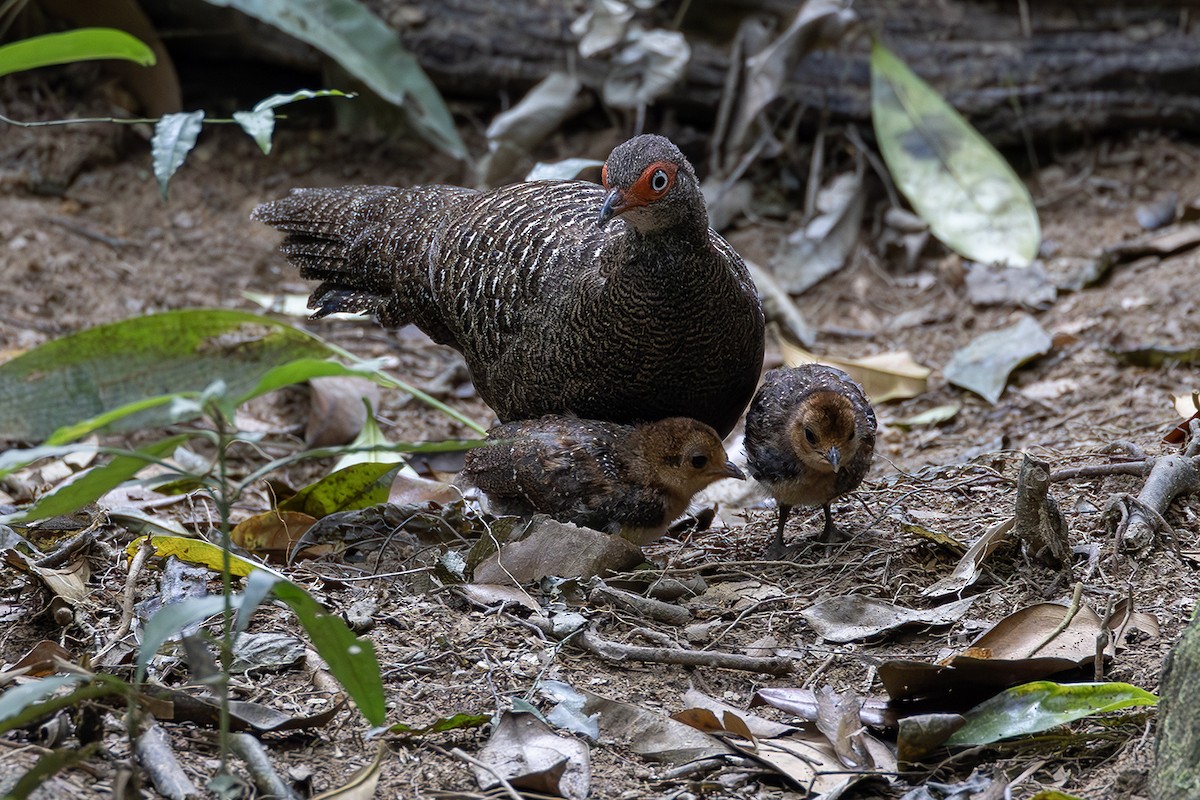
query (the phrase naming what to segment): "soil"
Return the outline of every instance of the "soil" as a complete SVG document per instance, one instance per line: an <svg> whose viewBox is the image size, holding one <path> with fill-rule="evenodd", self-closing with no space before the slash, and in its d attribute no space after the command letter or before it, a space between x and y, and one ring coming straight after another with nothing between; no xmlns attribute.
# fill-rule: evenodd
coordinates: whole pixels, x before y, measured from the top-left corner
<svg viewBox="0 0 1200 800"><path fill-rule="evenodd" d="M843 269L796 299L825 354L849 358L902 349L933 370L928 391L912 399L880 405L877 463L861 491L834 508L851 541L828 549L811 541L821 522L819 513L794 515L787 536L801 547L790 562L757 561L773 534L776 512L765 506L723 513L715 525L646 547L647 558L666 576L703 576L708 594L680 602L702 626L685 630L601 603L584 603L604 638L639 645L648 634L683 647L739 653L750 647L794 656L795 673L779 677L714 668L611 661L547 639L506 613L472 606L457 594L405 573L427 555L397 545L383 562L306 561L287 571L338 613L363 600L374 608L364 632L380 654L392 721L420 727L458 712L492 714L519 697L547 709L532 687L547 678L663 713L680 712L689 686L740 708L762 687L824 687L879 696L878 663L893 658L935 660L963 649L981 631L1019 608L1049 599L1066 602L1073 588L1045 567L1010 551L990 561L970 611L953 626L910 630L844 646L825 643L799 614L818 600L855 592L914 607L929 607L920 590L951 571L957 556L911 533L913 523L967 545L1012 513L1020 455L1031 452L1057 469L1110 462L1114 443L1131 443L1152 456L1175 451L1161 436L1179 421L1171 399L1200 387L1191 366L1130 366L1112 352L1140 345L1200 347L1200 249L1121 264L1100 284L1063 293L1046 309L972 305L965 293L962 261L932 244L911 269L880 253L869 220L860 248ZM281 130L270 158L233 129L207 129L162 201L150 173L148 145L135 131L87 127L2 130L0 187L0 350L5 358L87 326L170 309L211 306L257 310L243 291L302 294L307 288L276 251L278 234L248 219L253 207L294 187L369 183L471 182L464 168L413 143L366 141L320 129ZM1163 132L1136 132L1044 156L1026 177L1039 207L1051 275L1094 260L1103 248L1144 234L1134 212L1173 193L1183 201L1200 195L1200 144ZM1095 548L1095 568L1075 564L1085 603L1101 613L1110 599L1126 598L1159 621L1161 636L1125 641L1104 676L1156 692L1162 661L1192 612L1200 586L1195 567L1200 498L1180 498L1164 515L1174 532L1138 554L1118 549L1102 518L1112 496L1140 491L1141 477L1111 476L1058 481L1050 488L1068 522L1072 544ZM855 796L899 797L914 781L963 779L978 765L988 775L1016 781L1014 798L1051 788L1090 798L1144 798L1154 745L1154 714L1134 711L1072 725L1071 732L991 749L854 790ZM0 592L0 662L8 666L42 638L59 641L79 658L94 656L119 617L131 531L105 522L99 537L111 547L91 553L95 605L83 621L56 627L44 591L9 569ZM592 798L784 798L804 795L777 775L744 761L689 774L639 757L624 745L591 745ZM477 796L473 769L458 752L477 756L490 727L390 739L378 797ZM345 783L377 751L359 715L347 709L315 731L261 737L280 774L308 791L326 791ZM955 351L979 334L1004 327L1030 314L1055 338L1053 352L1021 368L995 405L947 384L941 371ZM388 333L365 320L294 321L364 356L389 355L397 375L417 385L438 385L459 357L411 330ZM234 694L293 714L328 709L330 695L313 676L310 668L236 678ZM103 797L112 792L129 745L110 719L103 754L50 780L34 797ZM396 441L469 437L470 430L402 395L385 391L380 416L386 434ZM211 726L164 722L171 745L199 786L216 770L216 739ZM727 236L747 257L765 265L800 216L745 216ZM9 733L0 743L0 782L27 769L52 740L41 730ZM540 156L602 155L624 131L579 129L559 135ZM292 442L307 413L302 392L261 412L281 442ZM479 423L490 423L489 412L459 379L440 395ZM948 402L962 407L941 425L908 427L899 422ZM253 630L297 630L288 613L268 607ZM138 598L157 595L157 572L138 583ZM244 515L270 507L266 489L244 508ZM168 668L158 680L178 684L182 671ZM562 600L535 586L530 592L544 603ZM309 477L297 471L284 477L299 486ZM58 110L79 110L59 96Z"/></svg>

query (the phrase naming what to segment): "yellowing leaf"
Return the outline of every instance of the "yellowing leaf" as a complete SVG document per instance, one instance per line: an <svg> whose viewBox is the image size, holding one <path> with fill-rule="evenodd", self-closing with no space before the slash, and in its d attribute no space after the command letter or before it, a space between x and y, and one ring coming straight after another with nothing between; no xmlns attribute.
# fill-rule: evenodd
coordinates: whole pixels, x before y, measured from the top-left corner
<svg viewBox="0 0 1200 800"><path fill-rule="evenodd" d="M202 565L217 571L222 570L223 556L222 548L204 540L162 535L153 535L136 539L127 546L126 551L130 557L137 553L143 542L148 540L154 548L154 555L161 557L174 556L189 563ZM282 575L267 566L235 554L230 553L231 574L242 578L257 570L263 570L282 579Z"/></svg>
<svg viewBox="0 0 1200 800"><path fill-rule="evenodd" d="M926 391L928 378L932 371L916 362L907 351L894 351L856 359L843 359L826 356L818 356L785 340L780 341L785 363L789 366L798 366L805 363L819 363L843 370L860 383L872 402L877 403L918 396Z"/></svg>
<svg viewBox="0 0 1200 800"><path fill-rule="evenodd" d="M938 239L968 259L984 263L1005 262L1014 266L1026 266L1037 256L1041 235L1036 209L1026 187L1001 155L926 83L880 43L874 42L871 55L872 89L872 119L881 152L895 183Z"/></svg>

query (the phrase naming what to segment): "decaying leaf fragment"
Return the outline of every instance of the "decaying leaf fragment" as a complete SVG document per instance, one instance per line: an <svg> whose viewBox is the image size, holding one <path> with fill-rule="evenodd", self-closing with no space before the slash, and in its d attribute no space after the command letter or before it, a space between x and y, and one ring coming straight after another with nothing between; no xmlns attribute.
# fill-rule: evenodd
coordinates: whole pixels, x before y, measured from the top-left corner
<svg viewBox="0 0 1200 800"><path fill-rule="evenodd" d="M843 359L827 356L818 356L786 341L780 342L785 362L789 366L796 366L806 363L820 363L843 370L862 385L864 390L873 403L881 403L891 400L915 397L925 392L931 370L915 362L908 351L896 351L855 359Z"/></svg>
<svg viewBox="0 0 1200 800"><path fill-rule="evenodd" d="M1052 347L1052 338L1031 316L1023 316L1017 323L1006 328L982 334L955 352L944 370L945 377L950 383L978 394L990 403L995 404L1003 392L1012 371L1029 361L1050 351Z"/></svg>

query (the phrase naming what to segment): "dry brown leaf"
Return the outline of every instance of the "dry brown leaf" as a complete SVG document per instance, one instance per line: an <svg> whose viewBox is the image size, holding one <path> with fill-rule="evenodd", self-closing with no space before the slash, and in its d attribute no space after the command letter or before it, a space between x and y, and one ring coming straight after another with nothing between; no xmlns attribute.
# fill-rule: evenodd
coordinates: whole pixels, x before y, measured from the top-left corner
<svg viewBox="0 0 1200 800"><path fill-rule="evenodd" d="M944 577L922 591L922 597L932 597L959 593L974 583L981 573L983 563L998 547L1006 541L1016 522L1015 516L995 525L982 535L964 554L950 575Z"/></svg>
<svg viewBox="0 0 1200 800"><path fill-rule="evenodd" d="M318 520L314 517L301 512L272 509L258 514L239 522L231 533L232 541L239 546L256 553L286 554Z"/></svg>
<svg viewBox="0 0 1200 800"><path fill-rule="evenodd" d="M524 585L551 576L567 578L574 577L591 577L611 571L619 571L631 568L643 560L640 548L623 538L564 523L539 515L530 522L526 538L505 544L495 553L486 558L474 569L475 582Z"/></svg>
<svg viewBox="0 0 1200 800"><path fill-rule="evenodd" d="M855 594L827 598L799 612L824 640L841 643L870 638L902 626L913 625L949 625L958 620L969 608L975 598L966 598L927 610L906 608L884 601Z"/></svg>
<svg viewBox="0 0 1200 800"><path fill-rule="evenodd" d="M732 749L716 738L659 712L651 711L639 706L610 699L582 690L587 701L581 712L588 715L597 713L602 742L620 745L648 760L676 764L683 764L700 759L728 755Z"/></svg>
<svg viewBox="0 0 1200 800"><path fill-rule="evenodd" d="M57 643L49 640L42 640L36 644L9 669L5 674L10 674L18 670L24 670L24 674L34 677L42 677L53 674L59 670L55 660L70 662L75 661L70 653Z"/></svg>
<svg viewBox="0 0 1200 800"><path fill-rule="evenodd" d="M365 425L367 411L364 400L374 409L379 406L380 390L376 384L366 379L352 376L315 377L309 381L311 392L310 412L305 434L306 446L313 448L351 443Z"/></svg>
<svg viewBox="0 0 1200 800"><path fill-rule="evenodd" d="M864 390L873 403L881 403L891 400L915 397L926 392L928 379L932 370L917 363L908 351L895 351L857 359L842 359L826 356L818 356L785 340L780 343L785 363L791 367L807 363L819 363L843 370L862 385Z"/></svg>
<svg viewBox="0 0 1200 800"><path fill-rule="evenodd" d="M503 713L490 738L478 754L478 760L490 768L475 767L476 780L485 792L501 784L497 776L504 778L515 787L577 800L586 799L590 788L590 759L587 744L577 739L559 735L533 714L508 711Z"/></svg>

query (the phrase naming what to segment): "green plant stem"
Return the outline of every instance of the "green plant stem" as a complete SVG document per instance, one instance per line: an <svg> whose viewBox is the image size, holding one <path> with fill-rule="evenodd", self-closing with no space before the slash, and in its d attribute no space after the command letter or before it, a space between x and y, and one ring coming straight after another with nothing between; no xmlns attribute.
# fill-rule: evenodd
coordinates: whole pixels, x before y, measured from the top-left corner
<svg viewBox="0 0 1200 800"><path fill-rule="evenodd" d="M458 411L411 385L382 371L375 369L374 373L395 388L400 389L480 434L486 436L487 430ZM332 351L346 359L360 365L365 364L365 360L342 348L330 342L325 342L326 346Z"/></svg>
<svg viewBox="0 0 1200 800"><path fill-rule="evenodd" d="M0 114L0 121L11 125L28 128L58 126L89 123L144 124L157 124L162 118L135 118L95 117L51 120L41 121L18 121ZM202 121L206 124L241 124L231 118L206 118ZM281 114L275 114L275 120L286 120L288 116Z"/></svg>

